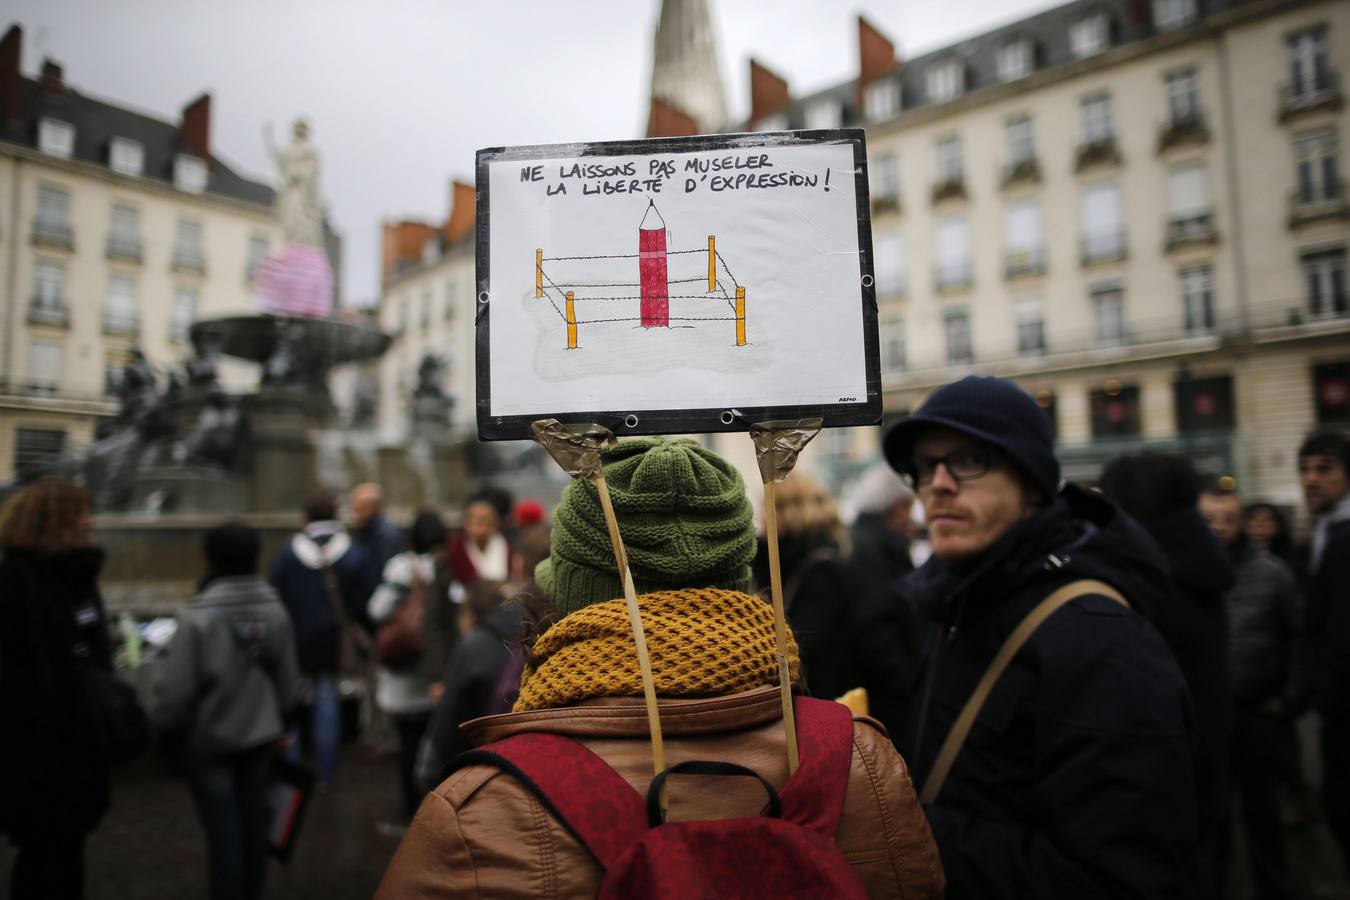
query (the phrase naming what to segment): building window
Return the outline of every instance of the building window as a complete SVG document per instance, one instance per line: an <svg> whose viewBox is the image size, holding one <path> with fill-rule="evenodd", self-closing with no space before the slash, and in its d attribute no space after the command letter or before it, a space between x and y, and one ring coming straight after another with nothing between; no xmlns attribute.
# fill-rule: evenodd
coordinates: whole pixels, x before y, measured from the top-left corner
<svg viewBox="0 0 1350 900"><path fill-rule="evenodd" d="M907 366L907 360L903 318L897 314L882 315L879 321L881 365L883 371L901 371Z"/></svg>
<svg viewBox="0 0 1350 900"><path fill-rule="evenodd" d="M121 174L132 176L139 176L143 173L144 155L144 149L142 143L125 138L114 137L110 143L109 164L112 170Z"/></svg>
<svg viewBox="0 0 1350 900"><path fill-rule="evenodd" d="M897 296L904 292L904 254L903 239L899 233L892 231L883 231L875 234L874 245L875 278L877 296L883 298Z"/></svg>
<svg viewBox="0 0 1350 900"><path fill-rule="evenodd" d="M1298 199L1302 204L1335 199L1340 195L1336 135L1334 131L1326 131L1299 138L1295 143L1297 163Z"/></svg>
<svg viewBox="0 0 1350 900"><path fill-rule="evenodd" d="M174 186L180 190L191 193L202 193L206 190L208 178L206 162L198 157L186 154L178 154L174 161Z"/></svg>
<svg viewBox="0 0 1350 900"><path fill-rule="evenodd" d="M867 120L874 122L883 121L899 115L901 108L901 88L899 82L890 77L872 82L865 88L863 100Z"/></svg>
<svg viewBox="0 0 1350 900"><path fill-rule="evenodd" d="M937 286L941 289L949 289L967 286L971 281L970 243L968 226L965 216L954 216L940 219L937 224L937 258L938 267L936 275Z"/></svg>
<svg viewBox="0 0 1350 900"><path fill-rule="evenodd" d="M62 368L63 347L59 344L45 341L32 341L29 346L28 367L29 392L42 395L55 395L58 390Z"/></svg>
<svg viewBox="0 0 1350 900"><path fill-rule="evenodd" d="M1117 286L1095 288L1092 292L1092 297L1095 337L1099 345L1116 346L1124 343L1126 336L1124 303L1122 290Z"/></svg>
<svg viewBox="0 0 1350 900"><path fill-rule="evenodd" d="M1030 41L1022 38L1005 43L996 50L996 69L999 80L1006 82L1021 78L1031 73L1032 69L1032 50Z"/></svg>
<svg viewBox="0 0 1350 900"><path fill-rule="evenodd" d="M1188 335L1206 334L1212 332L1214 325L1212 271L1209 265L1183 268L1180 272L1180 290L1186 331Z"/></svg>
<svg viewBox="0 0 1350 900"><path fill-rule="evenodd" d="M1108 46L1108 23L1105 15L1100 13L1073 22L1069 30L1070 48L1073 56L1080 59L1105 51Z"/></svg>
<svg viewBox="0 0 1350 900"><path fill-rule="evenodd" d="M1005 221L1006 269L1010 276L1035 273L1043 269L1043 241L1040 203L1033 201L1022 201L1011 205L1007 208Z"/></svg>
<svg viewBox="0 0 1350 900"><path fill-rule="evenodd" d="M454 281L447 281L445 288L445 297L444 320L447 323L453 322L456 314L457 290Z"/></svg>
<svg viewBox="0 0 1350 900"><path fill-rule="evenodd" d="M945 314L944 321L948 363L952 365L970 364L973 360L971 330L969 316L965 311L951 310Z"/></svg>
<svg viewBox="0 0 1350 900"><path fill-rule="evenodd" d="M1081 103L1084 143L1089 145L1111 142L1114 137L1112 114L1112 102L1110 94L1097 94L1083 99Z"/></svg>
<svg viewBox="0 0 1350 900"><path fill-rule="evenodd" d="M1207 169L1204 162L1175 168L1169 172L1170 227L1174 233L1191 233L1194 229L1210 226L1211 212L1209 197Z"/></svg>
<svg viewBox="0 0 1350 900"><path fill-rule="evenodd" d="M898 208L900 189L898 159L894 153L886 152L877 155L871 167L872 204L891 209Z"/></svg>
<svg viewBox="0 0 1350 900"><path fill-rule="evenodd" d="M939 183L961 182L963 175L963 166L961 138L957 135L949 135L937 139L937 157L938 179Z"/></svg>
<svg viewBox="0 0 1350 900"><path fill-rule="evenodd" d="M65 430L17 427L15 431L15 445L13 461L13 472L16 477L22 478L43 467L60 459L64 452L67 436Z"/></svg>
<svg viewBox="0 0 1350 900"><path fill-rule="evenodd" d="M1290 73L1290 93L1293 99L1303 99L1330 91L1333 87L1327 45L1327 32L1325 27L1320 26L1290 35L1287 39L1287 54Z"/></svg>
<svg viewBox="0 0 1350 900"><path fill-rule="evenodd" d="M54 156L67 159L72 157L75 143L75 128L71 123L45 117L39 120L38 139L39 148L41 152Z"/></svg>
<svg viewBox="0 0 1350 900"><path fill-rule="evenodd" d="M246 260L246 279L251 282L256 276L258 268L267 258L269 251L269 239L266 235L254 234L249 236Z"/></svg>
<svg viewBox="0 0 1350 900"><path fill-rule="evenodd" d="M104 395L115 396L120 390L125 369L130 361L129 349L115 346L105 349L104 366Z"/></svg>
<svg viewBox="0 0 1350 900"><path fill-rule="evenodd" d="M138 327L138 322L135 280L131 276L123 274L112 274L108 279L103 312L103 325L105 332L117 334L134 334Z"/></svg>
<svg viewBox="0 0 1350 900"><path fill-rule="evenodd" d="M815 102L809 105L805 112L805 123L807 128L814 129L834 129L840 127L842 119L842 110L838 100L829 99Z"/></svg>
<svg viewBox="0 0 1350 900"><path fill-rule="evenodd" d="M1183 377L1174 382L1174 401L1177 429L1180 434L1232 431L1235 427L1235 415L1232 378L1227 376L1194 379Z"/></svg>
<svg viewBox="0 0 1350 900"><path fill-rule="evenodd" d="M958 60L952 60L929 66L927 73L927 92L930 102L938 103L953 100L961 94L964 88L964 65Z"/></svg>
<svg viewBox="0 0 1350 900"><path fill-rule="evenodd" d="M1141 433L1141 421L1138 386L1123 385L1112 379L1104 388L1091 391L1089 396L1093 437L1100 438L1133 436Z"/></svg>
<svg viewBox="0 0 1350 900"><path fill-rule="evenodd" d="M1326 424L1350 422L1350 362L1334 362L1313 365L1313 380L1317 421Z"/></svg>
<svg viewBox="0 0 1350 900"><path fill-rule="evenodd" d="M1155 26L1160 29L1169 29L1179 27L1188 23L1194 19L1196 11L1194 0L1153 0L1153 16Z"/></svg>
<svg viewBox="0 0 1350 900"><path fill-rule="evenodd" d="M1017 339L1017 351L1019 355L1039 355L1045 352L1044 320L1041 301L1037 298L1022 298L1015 303L1015 316Z"/></svg>
<svg viewBox="0 0 1350 900"><path fill-rule="evenodd" d="M1343 247L1306 254L1301 258L1307 294L1307 311L1313 318L1336 317L1350 314L1350 300L1347 296L1346 271L1346 252Z"/></svg>
<svg viewBox="0 0 1350 900"><path fill-rule="evenodd" d="M1167 114L1170 122L1177 122L1190 120L1200 116L1198 81L1195 70L1187 69L1167 74L1164 79Z"/></svg>
<svg viewBox="0 0 1350 900"><path fill-rule="evenodd" d="M1084 245L1083 250L1084 261L1088 263L1119 259L1124 256L1124 244L1123 221L1119 186L1113 183L1100 183L1089 186L1084 192L1083 210Z"/></svg>
<svg viewBox="0 0 1350 900"><path fill-rule="evenodd" d="M108 256L139 261L141 257L141 247L139 231L139 212L136 207L123 204L115 204L111 207L110 226L108 236L107 250Z"/></svg>
<svg viewBox="0 0 1350 900"><path fill-rule="evenodd" d="M1009 165L1014 167L1033 160L1035 156L1034 138L1031 119L1026 116L1020 116L1015 118L1008 120L1005 126L1005 134Z"/></svg>
<svg viewBox="0 0 1350 900"><path fill-rule="evenodd" d="M173 265L178 268L200 271L204 268L202 244L202 225L199 221L187 219L178 219L176 227L176 234L173 255Z"/></svg>
<svg viewBox="0 0 1350 900"><path fill-rule="evenodd" d="M68 215L70 196L68 191L62 188L44 184L38 186L38 202L35 226L36 237L46 242L67 245L72 241Z"/></svg>
<svg viewBox="0 0 1350 900"><path fill-rule="evenodd" d="M197 288L186 286L179 286L175 288L171 313L170 330L170 339L176 341L184 341L189 337L190 328L196 317L199 300L199 294Z"/></svg>
<svg viewBox="0 0 1350 900"><path fill-rule="evenodd" d="M64 297L64 281L65 269L62 264L52 261L38 261L34 268L34 285L29 317L31 321L41 324L63 325L68 323L69 312Z"/></svg>

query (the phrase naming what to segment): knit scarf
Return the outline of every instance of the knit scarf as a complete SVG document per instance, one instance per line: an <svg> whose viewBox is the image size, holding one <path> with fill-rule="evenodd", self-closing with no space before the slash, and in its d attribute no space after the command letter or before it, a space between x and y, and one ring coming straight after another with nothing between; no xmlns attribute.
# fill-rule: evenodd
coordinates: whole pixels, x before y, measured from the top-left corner
<svg viewBox="0 0 1350 900"><path fill-rule="evenodd" d="M772 607L760 598L739 592L712 588L693 588L646 593L637 597L658 697L700 697L724 695L778 683ZM537 639L532 650L533 661L524 667L515 711L563 707L589 698L643 695L634 641L624 600L618 599L586 606L565 616ZM789 674L794 682L800 677L797 643L788 631Z"/></svg>

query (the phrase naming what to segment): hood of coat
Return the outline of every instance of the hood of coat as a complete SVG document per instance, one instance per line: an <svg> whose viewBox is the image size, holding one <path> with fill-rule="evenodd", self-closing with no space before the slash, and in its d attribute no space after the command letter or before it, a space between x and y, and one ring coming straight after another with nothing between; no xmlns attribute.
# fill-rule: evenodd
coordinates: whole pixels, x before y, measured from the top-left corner
<svg viewBox="0 0 1350 900"><path fill-rule="evenodd" d="M933 557L909 577L908 584L917 606L929 618L954 625L990 614L1004 600L1044 583L1046 592L1067 581L1088 578L1102 580L1117 588L1146 617L1171 588L1169 564L1146 531L1105 496L1069 483L1050 505L1038 511L1007 533L979 558L972 568L957 568Z"/></svg>
<svg viewBox="0 0 1350 900"><path fill-rule="evenodd" d="M299 561L309 569L318 570L326 564L332 566L352 548L351 538L338 522L319 521L311 523L293 537L291 543L291 549Z"/></svg>
<svg viewBox="0 0 1350 900"><path fill-rule="evenodd" d="M1147 523L1144 527L1168 561L1174 582L1187 593L1204 599L1216 599L1235 582L1234 569L1229 555L1207 526L1198 509L1190 507Z"/></svg>

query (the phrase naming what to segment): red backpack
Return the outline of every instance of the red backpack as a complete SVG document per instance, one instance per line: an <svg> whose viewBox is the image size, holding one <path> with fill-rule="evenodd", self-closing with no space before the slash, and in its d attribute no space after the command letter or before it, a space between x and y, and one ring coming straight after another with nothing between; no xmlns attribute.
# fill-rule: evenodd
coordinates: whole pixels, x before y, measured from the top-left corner
<svg viewBox="0 0 1350 900"><path fill-rule="evenodd" d="M834 840L842 812L853 750L851 712L839 703L798 697L795 707L801 765L779 792L749 768L726 762L687 761L670 767L653 779L645 799L600 757L572 738L542 733L524 733L461 755L452 764L452 768L488 763L514 776L586 847L604 869L599 898L818 897L865 898L865 891ZM761 817L661 823L658 797L669 774L752 777L760 781L770 798Z"/></svg>

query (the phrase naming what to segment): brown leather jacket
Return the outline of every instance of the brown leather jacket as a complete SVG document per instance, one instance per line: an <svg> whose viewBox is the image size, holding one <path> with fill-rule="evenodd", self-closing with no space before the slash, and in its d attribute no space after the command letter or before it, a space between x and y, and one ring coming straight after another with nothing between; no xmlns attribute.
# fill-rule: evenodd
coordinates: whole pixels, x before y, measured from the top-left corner
<svg viewBox="0 0 1350 900"><path fill-rule="evenodd" d="M427 796L387 870L376 897L392 898L484 896L595 897L603 874L595 859L516 779L491 766L475 765L458 770ZM836 842L871 897L940 898L946 885L938 853L905 765L878 723L868 718L854 718L854 757ZM748 767L779 787L788 780L779 694L774 686L716 698L660 701L667 766L689 759L732 761ZM645 708L640 698L605 698L569 707L485 717L462 726L476 746L523 732L546 732L574 737L606 761L644 796L652 775ZM744 779L726 779L713 790L701 789L698 781L671 783L669 815L672 820L711 819L757 815L764 804L761 787Z"/></svg>

